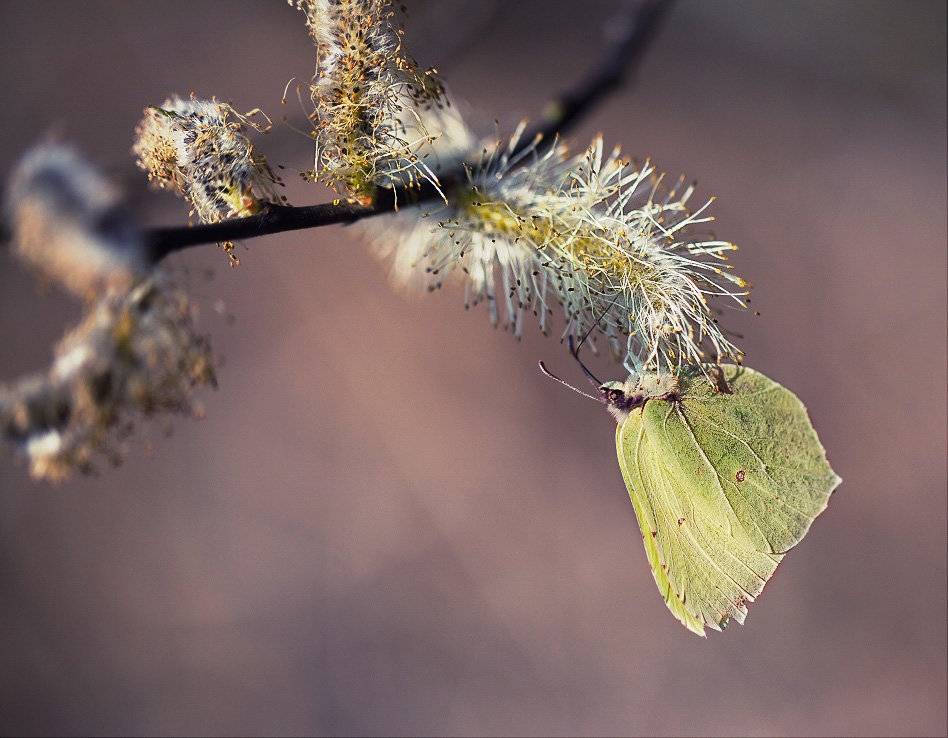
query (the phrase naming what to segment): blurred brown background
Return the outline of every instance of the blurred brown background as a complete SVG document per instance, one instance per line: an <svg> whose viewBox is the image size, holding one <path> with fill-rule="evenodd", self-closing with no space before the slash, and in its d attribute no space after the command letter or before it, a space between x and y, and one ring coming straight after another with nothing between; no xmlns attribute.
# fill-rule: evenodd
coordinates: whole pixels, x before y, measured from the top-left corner
<svg viewBox="0 0 948 738"><path fill-rule="evenodd" d="M246 242L236 271L213 246L193 250L172 262L203 306L202 323L226 360L203 422L178 421L169 439L159 423L142 427L124 467L57 487L30 484L23 464L6 455L0 470L0 733L791 734L946 734L946 134L945 4L941 2L754 2L678 3L645 63L637 85L611 98L571 138L581 148L595 132L667 171L699 178L699 196L716 195L717 234L742 245L734 263L752 283L760 318L733 316L750 363L803 397L843 484L802 545L788 556L742 626L698 640L671 618L655 589L615 457L613 420L600 408L541 377L536 360L580 383L579 373L559 344L529 328L522 343L490 328L484 309L465 312L459 286L414 299L395 294L353 230L334 227ZM127 150L143 105L193 91L300 120L297 108L278 104L288 78L309 79L314 54L298 13L279 0L196 2L7 2L0 32L0 66L4 71L0 163L4 177L26 146L58 132L122 182L145 223L181 223L187 208L170 195L148 191ZM412 1L408 45L421 62L438 66L480 130L508 130L588 69L618 3ZM41 368L79 307L58 294L44 296L3 251L0 255L0 377ZM312 160L308 142L279 125L261 144L274 161L303 168ZM289 196L298 205L326 199L290 177ZM619 378L623 371L598 363L600 373ZM221 299L235 323L214 311Z"/></svg>

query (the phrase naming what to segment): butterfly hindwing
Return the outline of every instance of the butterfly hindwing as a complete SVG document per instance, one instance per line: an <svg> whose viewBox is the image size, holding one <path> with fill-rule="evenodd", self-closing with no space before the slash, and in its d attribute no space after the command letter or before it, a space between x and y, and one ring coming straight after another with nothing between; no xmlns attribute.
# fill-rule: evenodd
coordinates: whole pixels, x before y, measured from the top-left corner
<svg viewBox="0 0 948 738"><path fill-rule="evenodd" d="M827 462L824 451L802 403L795 395L770 379L748 368L729 366L725 368L730 393L718 392L710 383L697 376L684 379L679 403L665 402L663 406L647 407L643 421L657 451L663 456L671 472L702 502L706 502L709 515L720 522L731 535L761 551L783 554L803 538L813 520L825 509L830 494L840 481Z"/></svg>

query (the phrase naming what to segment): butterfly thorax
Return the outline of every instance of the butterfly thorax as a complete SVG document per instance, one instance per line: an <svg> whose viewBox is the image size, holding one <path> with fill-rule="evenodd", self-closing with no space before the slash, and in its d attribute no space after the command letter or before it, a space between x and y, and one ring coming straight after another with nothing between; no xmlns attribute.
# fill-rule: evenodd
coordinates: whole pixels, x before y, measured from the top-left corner
<svg viewBox="0 0 948 738"><path fill-rule="evenodd" d="M664 400L676 398L678 394L678 383L675 375L663 374L633 374L625 381L611 381L600 385L599 391L609 410L620 425L624 423L634 409L643 409L648 400Z"/></svg>

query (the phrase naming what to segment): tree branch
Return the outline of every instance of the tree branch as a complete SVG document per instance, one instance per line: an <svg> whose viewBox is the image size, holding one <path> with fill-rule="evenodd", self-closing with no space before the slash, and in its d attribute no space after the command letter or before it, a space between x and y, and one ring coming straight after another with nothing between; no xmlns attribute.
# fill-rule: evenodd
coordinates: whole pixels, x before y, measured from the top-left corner
<svg viewBox="0 0 948 738"><path fill-rule="evenodd" d="M632 76L672 5L672 0L643 0L639 4L625 7L610 24L610 29L616 37L598 65L575 87L547 105L548 113L545 121L528 131L523 137L524 144L520 149L526 148L537 137L551 145L555 138L573 127L601 100L620 86L622 82Z"/></svg>
<svg viewBox="0 0 948 738"><path fill-rule="evenodd" d="M404 204L411 204L442 197L438 189L427 181L413 188L379 189L372 205L363 205L342 200L309 206L289 206L265 203L262 212L257 215L192 226L154 228L145 231L146 253L154 263L172 253L197 245L238 240L289 231L342 223L347 224L366 217L393 211ZM440 179L442 186L451 187L458 181L458 175L450 175Z"/></svg>
<svg viewBox="0 0 948 738"><path fill-rule="evenodd" d="M259 215L190 227L152 228L145 232L148 254L156 262L177 251L200 244L238 240L287 231L341 223L351 223L362 218L395 210L398 205L432 200L441 196L440 191L428 182L419 187L403 189L380 189L373 204L366 206L343 201L300 207L267 204ZM552 111L544 120L522 137L518 153L540 140L550 147L558 136L573 126L592 110L594 106L632 75L671 6L671 0L644 0L638 4L627 7L610 26L619 33L599 64L579 85L563 94L547 107ZM441 179L442 188L449 187L464 179L464 171L450 173Z"/></svg>

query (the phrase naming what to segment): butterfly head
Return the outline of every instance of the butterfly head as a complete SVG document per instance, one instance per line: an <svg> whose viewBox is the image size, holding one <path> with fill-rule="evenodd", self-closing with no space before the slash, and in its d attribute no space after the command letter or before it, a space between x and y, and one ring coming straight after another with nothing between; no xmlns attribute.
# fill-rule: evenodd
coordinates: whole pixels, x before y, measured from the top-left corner
<svg viewBox="0 0 948 738"><path fill-rule="evenodd" d="M624 423L634 409L643 409L649 400L672 400L678 398L678 381L673 374L632 374L625 382L612 381L601 384L597 389L608 409L620 424Z"/></svg>
<svg viewBox="0 0 948 738"><path fill-rule="evenodd" d="M571 335L568 342L570 352L581 368L586 377L596 389L598 396L589 394L578 389L551 373L545 366L543 362L539 362L540 369L545 375L578 393L605 404L621 426L633 410L643 409L649 400L677 400L679 396L679 388L677 376L668 373L638 374L634 373L624 381L611 381L603 383L585 366L579 357L578 350Z"/></svg>
<svg viewBox="0 0 948 738"><path fill-rule="evenodd" d="M642 394L637 392L637 379L634 375L625 381L610 381L602 384L598 387L598 391L609 411L616 419L619 424L623 424L632 411L638 408L644 407L646 399Z"/></svg>

